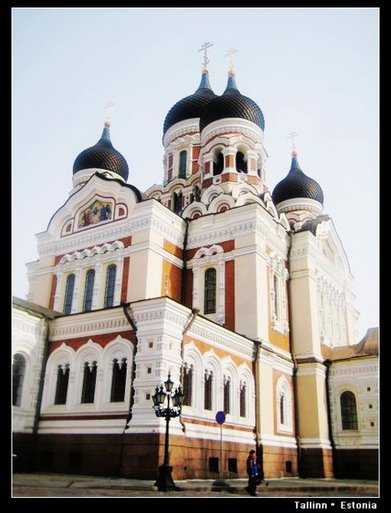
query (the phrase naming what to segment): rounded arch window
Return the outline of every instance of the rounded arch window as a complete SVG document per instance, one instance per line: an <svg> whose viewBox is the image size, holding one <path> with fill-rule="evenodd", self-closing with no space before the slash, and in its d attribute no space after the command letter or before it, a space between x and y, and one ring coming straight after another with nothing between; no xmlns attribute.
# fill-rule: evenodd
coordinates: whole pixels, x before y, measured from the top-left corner
<svg viewBox="0 0 391 513"><path fill-rule="evenodd" d="M340 398L341 414L342 426L342 430L357 430L358 428L357 407L356 402L356 398L353 392L349 391L346 391L341 394Z"/></svg>
<svg viewBox="0 0 391 513"><path fill-rule="evenodd" d="M179 164L178 177L181 178L186 178L187 172L187 151L184 150L179 153Z"/></svg>
<svg viewBox="0 0 391 513"><path fill-rule="evenodd" d="M247 158L246 160L245 155L242 151L238 151L236 154L235 159L235 166L237 171L241 173L247 173L248 169L247 164Z"/></svg>
<svg viewBox="0 0 391 513"><path fill-rule="evenodd" d="M224 168L224 156L220 148L215 154L213 170L213 174L214 176L222 173Z"/></svg>

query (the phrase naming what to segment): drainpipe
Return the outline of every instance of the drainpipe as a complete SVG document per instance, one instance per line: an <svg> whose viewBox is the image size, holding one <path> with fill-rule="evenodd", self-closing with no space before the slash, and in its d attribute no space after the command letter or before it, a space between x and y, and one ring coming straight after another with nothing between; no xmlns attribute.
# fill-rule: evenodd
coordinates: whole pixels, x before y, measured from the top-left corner
<svg viewBox="0 0 391 513"><path fill-rule="evenodd" d="M331 446L332 455L333 469L333 476L334 474L334 467L337 461L336 456L336 449L333 434L332 424L331 409L330 388L329 384L330 370L332 362L326 359L324 363L326 368L325 382L326 392L326 404L327 412L328 426L329 438Z"/></svg>
<svg viewBox="0 0 391 513"><path fill-rule="evenodd" d="M184 219L184 220L186 224L185 226L185 230L182 256L183 260L182 273L182 279L181 298L181 302L184 306L186 303L186 297L187 287L186 272L187 268L186 267L186 257L188 238L189 220L188 218Z"/></svg>
<svg viewBox="0 0 391 513"><path fill-rule="evenodd" d="M260 340L256 339L253 339L254 345L254 370L255 392L255 434L256 450L259 462L259 454L260 448L259 441L260 419L260 407L258 398L259 382L258 364L259 352L262 344ZM261 471L263 476L263 454L262 457L262 467Z"/></svg>
<svg viewBox="0 0 391 513"><path fill-rule="evenodd" d="M134 321L128 311L130 304L129 302L125 303L121 303L122 309L125 316L133 330L135 334L134 345L134 349L132 370L131 383L131 392L129 400L129 405L128 414L126 420L125 425L122 432L121 443L121 450L119 460L119 464L117 474L122 475L123 458L124 446L124 438L125 432L128 428L128 425L132 417L132 407L134 403L134 388L133 384L135 373L135 358L137 350L138 341L137 336L137 327Z"/></svg>
<svg viewBox="0 0 391 513"><path fill-rule="evenodd" d="M189 319L182 332L182 336L181 355L182 362L181 371L181 381L183 377L183 369L184 349L184 338L186 334L190 329L194 322L199 312L199 308L192 308L191 312L191 318Z"/></svg>
<svg viewBox="0 0 391 513"><path fill-rule="evenodd" d="M43 319L45 327L45 335L43 348L42 353L42 362L39 380L37 398L32 432L32 436L33 458L35 461L38 448L37 439L39 424L41 407L42 403L44 385L47 362L49 354L50 322L53 318L45 317ZM30 465L32 463L30 459Z"/></svg>
<svg viewBox="0 0 391 513"><path fill-rule="evenodd" d="M132 417L132 407L134 403L134 388L133 383L135 375L135 358L137 350L138 343L137 334L137 327L134 321L128 311L130 304L129 302L127 303L122 303L123 312L128 321L132 328L135 334L135 339L132 370L131 383L132 383L131 388L131 393L129 403L129 409L128 414L125 425L123 430L123 434L128 427L128 423L129 423Z"/></svg>
<svg viewBox="0 0 391 513"><path fill-rule="evenodd" d="M294 407L295 436L297 447L297 469L299 477L305 477L305 475L302 475L301 454L301 442L299 432L299 410L298 403L297 380L297 376L298 366L297 361L292 353L292 358L294 366L293 371L293 379L292 381L293 385Z"/></svg>

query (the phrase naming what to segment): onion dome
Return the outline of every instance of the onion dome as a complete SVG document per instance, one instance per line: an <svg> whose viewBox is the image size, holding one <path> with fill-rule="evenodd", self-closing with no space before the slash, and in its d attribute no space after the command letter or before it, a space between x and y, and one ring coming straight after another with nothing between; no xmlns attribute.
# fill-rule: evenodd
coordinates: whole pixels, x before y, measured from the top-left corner
<svg viewBox="0 0 391 513"><path fill-rule="evenodd" d="M265 124L263 113L257 104L251 99L241 94L236 85L234 72L231 70L229 73L228 83L223 95L217 97L207 105L201 116L200 123L200 133L208 125L215 121L226 118L241 118L252 122L264 131Z"/></svg>
<svg viewBox="0 0 391 513"><path fill-rule="evenodd" d="M126 183L129 173L128 165L124 157L113 146L110 139L110 122L105 122L101 138L95 145L86 149L79 154L74 163L73 168L73 175L82 170L89 169L98 169L108 171L115 173L124 179Z"/></svg>
<svg viewBox="0 0 391 513"><path fill-rule="evenodd" d="M272 198L275 205L282 203L284 201L299 198L304 198L314 200L323 205L324 198L322 189L318 183L313 179L304 174L299 165L296 151L292 151L292 161L290 170L287 176L277 184L272 193Z"/></svg>
<svg viewBox="0 0 391 513"><path fill-rule="evenodd" d="M195 93L180 100L170 109L165 119L163 129L163 134L176 123L189 119L196 118L200 118L201 114L208 103L216 97L210 85L208 70L204 67L202 74L201 81L199 86Z"/></svg>

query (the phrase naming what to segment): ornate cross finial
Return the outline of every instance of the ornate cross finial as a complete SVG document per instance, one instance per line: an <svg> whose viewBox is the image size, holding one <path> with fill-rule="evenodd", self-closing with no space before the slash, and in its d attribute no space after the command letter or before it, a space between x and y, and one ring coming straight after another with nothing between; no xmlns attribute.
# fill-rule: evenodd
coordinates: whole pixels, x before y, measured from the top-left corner
<svg viewBox="0 0 391 513"><path fill-rule="evenodd" d="M238 52L238 50L233 48L230 48L226 53L224 56L225 57L229 57L229 71L233 71L234 65L232 57L232 55Z"/></svg>
<svg viewBox="0 0 391 513"><path fill-rule="evenodd" d="M207 56L207 51L212 45L213 47L213 43L208 42L204 42L204 43L198 51L200 52L202 51L204 52L204 56L202 64L204 68L207 68L207 65L210 61L208 57Z"/></svg>
<svg viewBox="0 0 391 513"><path fill-rule="evenodd" d="M106 113L106 117L104 125L107 127L110 127L111 123L111 112L112 108L115 104L111 101L108 101L107 105L105 107Z"/></svg>
<svg viewBox="0 0 391 513"><path fill-rule="evenodd" d="M287 139L291 139L292 141L292 152L296 153L296 149L295 138L296 137L300 134L292 130L292 132L288 135Z"/></svg>

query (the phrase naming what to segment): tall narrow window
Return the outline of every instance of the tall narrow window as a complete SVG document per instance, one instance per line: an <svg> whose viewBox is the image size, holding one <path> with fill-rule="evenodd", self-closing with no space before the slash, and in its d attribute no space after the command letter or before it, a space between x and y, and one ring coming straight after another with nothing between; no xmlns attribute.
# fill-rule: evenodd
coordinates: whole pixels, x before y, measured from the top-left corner
<svg viewBox="0 0 391 513"><path fill-rule="evenodd" d="M342 427L343 430L357 430L358 428L357 408L355 395L350 391L346 391L341 394L340 400L341 409Z"/></svg>
<svg viewBox="0 0 391 513"><path fill-rule="evenodd" d="M238 151L236 154L235 158L236 170L239 172L243 173L247 173L247 163L244 159L244 155L242 152Z"/></svg>
<svg viewBox="0 0 391 513"><path fill-rule="evenodd" d="M127 362L126 358L122 358L122 360L114 359L113 362L112 387L111 385L111 402L120 402L124 401L125 396L126 382L127 366Z"/></svg>
<svg viewBox="0 0 391 513"><path fill-rule="evenodd" d="M172 178L173 164L173 155L171 154L169 154L168 159L167 175L167 179L168 183Z"/></svg>
<svg viewBox="0 0 391 513"><path fill-rule="evenodd" d="M187 170L187 151L181 151L179 155L179 172L178 174L179 178L186 178Z"/></svg>
<svg viewBox="0 0 391 513"><path fill-rule="evenodd" d="M274 315L276 320L279 320L280 315L279 314L279 282L278 277L274 275L273 279L273 283L274 303Z"/></svg>
<svg viewBox="0 0 391 513"><path fill-rule="evenodd" d="M95 275L95 269L91 269L86 273L85 288L84 296L83 309L85 311L90 311L92 307L93 292Z"/></svg>
<svg viewBox="0 0 391 513"><path fill-rule="evenodd" d="M66 283L66 287L64 299L64 306L63 310L65 314L70 314L72 309L73 295L74 292L75 276L74 274L69 274L67 278Z"/></svg>
<svg viewBox="0 0 391 513"><path fill-rule="evenodd" d="M197 185L196 184L193 188L193 196L195 201L199 202L201 198L202 191L200 187Z"/></svg>
<svg viewBox="0 0 391 513"><path fill-rule="evenodd" d="M279 408L280 422L281 424L285 424L286 422L286 417L285 406L286 408L285 401L285 396L283 392L281 392L279 400Z"/></svg>
<svg viewBox="0 0 391 513"><path fill-rule="evenodd" d="M84 366L83 385L82 392L81 403L94 403L95 390L97 374L97 362L93 360L92 365L85 361Z"/></svg>
<svg viewBox="0 0 391 513"><path fill-rule="evenodd" d="M210 314L216 312L216 269L211 268L206 270L205 274L204 287L204 314Z"/></svg>
<svg viewBox="0 0 391 513"><path fill-rule="evenodd" d="M58 405L62 405L66 404L69 380L70 369L69 364L65 364L64 366L58 365L57 372L57 380L55 398L54 404Z"/></svg>
<svg viewBox="0 0 391 513"><path fill-rule="evenodd" d="M241 383L240 388L240 417L246 417L246 385L245 383Z"/></svg>
<svg viewBox="0 0 391 513"><path fill-rule="evenodd" d="M104 302L104 306L105 308L113 306L114 302L115 283L116 277L116 265L112 264L108 266L106 276L105 298Z"/></svg>
<svg viewBox="0 0 391 513"><path fill-rule="evenodd" d="M193 365L187 366L189 365L185 364L183 378L183 385L184 401L184 405L189 406L193 405L192 404L192 398L193 376Z"/></svg>
<svg viewBox="0 0 391 513"><path fill-rule="evenodd" d="M94 269L89 269L91 270L87 271L86 278L86 282L84 290L84 294L83 309L85 312L89 312L91 310L92 306L92 298L94 291L94 287L95 273Z"/></svg>
<svg viewBox="0 0 391 513"><path fill-rule="evenodd" d="M13 398L12 396L14 406L21 406L22 393L26 367L26 361L24 356L20 354L15 354L13 360Z"/></svg>
<svg viewBox="0 0 391 513"><path fill-rule="evenodd" d="M212 410L212 391L213 373L211 372L205 371L204 382L204 409L207 410Z"/></svg>
<svg viewBox="0 0 391 513"><path fill-rule="evenodd" d="M182 193L180 192L176 193L175 191L173 194L173 209L175 213L180 213L182 209Z"/></svg>
<svg viewBox="0 0 391 513"><path fill-rule="evenodd" d="M224 168L224 157L221 151L217 156L217 162L214 162L213 167L213 176L221 174Z"/></svg>
<svg viewBox="0 0 391 513"><path fill-rule="evenodd" d="M231 382L229 377L225 379L224 380L224 388L223 392L224 398L224 413L229 414L230 412L230 396Z"/></svg>

